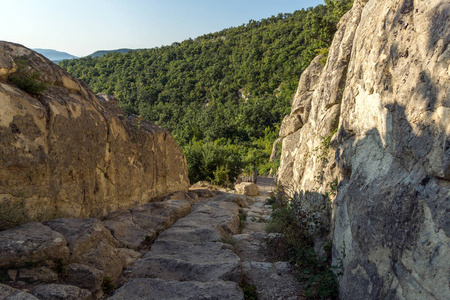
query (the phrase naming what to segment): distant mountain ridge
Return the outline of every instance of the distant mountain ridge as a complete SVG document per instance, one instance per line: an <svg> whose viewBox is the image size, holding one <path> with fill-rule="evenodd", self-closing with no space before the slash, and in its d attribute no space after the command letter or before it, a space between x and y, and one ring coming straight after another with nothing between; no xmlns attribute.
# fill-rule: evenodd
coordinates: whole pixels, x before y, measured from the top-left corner
<svg viewBox="0 0 450 300"><path fill-rule="evenodd" d="M46 57L50 60L56 63L66 59L71 59L78 58L78 57L65 52L63 52L51 49L47 49L35 48L37 49L33 49L33 50Z"/></svg>
<svg viewBox="0 0 450 300"><path fill-rule="evenodd" d="M122 49L108 50L99 50L87 56L96 57L101 57L109 53L126 53L130 51L135 51L139 49L135 49L121 48Z"/></svg>
<svg viewBox="0 0 450 300"><path fill-rule="evenodd" d="M44 56L50 60L55 63L57 63L63 60L70 59L75 59L80 57L78 57L73 55L65 52L59 51L52 49L48 49L34 48L36 49L31 49L33 50ZM109 53L126 53L130 51L135 51L140 49L136 49L120 48L122 49L108 50L100 50L96 51L93 53L86 56L97 57L101 57Z"/></svg>

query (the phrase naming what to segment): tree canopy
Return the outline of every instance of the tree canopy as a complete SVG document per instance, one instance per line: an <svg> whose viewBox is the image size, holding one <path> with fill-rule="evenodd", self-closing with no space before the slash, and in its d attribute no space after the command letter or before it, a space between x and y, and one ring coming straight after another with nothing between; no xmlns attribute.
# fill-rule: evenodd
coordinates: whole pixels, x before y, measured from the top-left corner
<svg viewBox="0 0 450 300"><path fill-rule="evenodd" d="M232 179L244 168L260 165L259 172L267 172L270 167L267 161L282 118L289 113L291 99L295 92L300 75L318 53L322 53L330 46L339 18L353 5L351 0L325 0L325 5L270 17L259 21L251 20L247 24L198 37L163 47L122 53L110 53L98 58L88 57L63 61L59 64L74 76L87 82L94 91L111 94L118 98L120 106L129 114L136 114L170 130L183 149L188 160L191 181L208 179L219 183L220 172L229 174ZM222 157L210 162L209 156Z"/></svg>

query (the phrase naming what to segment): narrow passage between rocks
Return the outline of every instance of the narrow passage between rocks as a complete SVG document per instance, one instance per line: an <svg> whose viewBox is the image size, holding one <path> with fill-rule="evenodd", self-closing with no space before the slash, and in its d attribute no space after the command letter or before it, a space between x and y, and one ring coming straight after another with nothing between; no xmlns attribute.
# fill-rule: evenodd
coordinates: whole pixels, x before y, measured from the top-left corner
<svg viewBox="0 0 450 300"><path fill-rule="evenodd" d="M301 299L301 289L293 274L289 262L272 262L266 244L266 240L274 237L264 232L265 221L269 220L272 208L264 203L273 187L273 178L258 177L259 196L255 197L226 193L221 193L214 197L199 201L192 206L191 213L177 220L174 225L162 232L151 246L150 250L133 264L126 268L119 279L121 287L108 299L241 299L257 294L258 299Z"/></svg>

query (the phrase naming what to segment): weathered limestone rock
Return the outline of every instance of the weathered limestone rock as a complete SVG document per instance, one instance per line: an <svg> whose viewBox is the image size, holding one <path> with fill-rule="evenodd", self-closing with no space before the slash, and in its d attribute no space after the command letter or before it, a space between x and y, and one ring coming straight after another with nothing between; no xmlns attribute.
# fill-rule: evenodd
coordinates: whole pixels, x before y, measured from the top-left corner
<svg viewBox="0 0 450 300"><path fill-rule="evenodd" d="M292 102L291 115L299 114L301 116L301 120L304 124L308 120L311 107L311 101L312 95L316 89L319 82L321 73L323 69L323 66L321 62L324 56L320 55L315 58L304 72L303 72L299 82L298 88Z"/></svg>
<svg viewBox="0 0 450 300"><path fill-rule="evenodd" d="M133 217L133 222L145 230L146 229L151 228L158 233L171 226L178 219L184 216L190 212L190 203L186 200L170 200L162 202L158 202L147 204L135 209L130 210Z"/></svg>
<svg viewBox="0 0 450 300"><path fill-rule="evenodd" d="M219 201L230 202L237 204L240 208L248 207L251 202L253 202L251 198L249 198L244 195L234 194L232 193L228 194L228 193L222 196L218 196L218 200L219 199L221 200Z"/></svg>
<svg viewBox="0 0 450 300"><path fill-rule="evenodd" d="M33 295L42 300L93 300L92 294L88 290L69 285L57 284L49 284L47 285L40 285L35 287L33 291Z"/></svg>
<svg viewBox="0 0 450 300"><path fill-rule="evenodd" d="M58 277L58 273L51 269L47 267L43 266L39 267L29 268L23 268L18 270L18 273L16 277L16 280L28 282L33 283L52 283L57 281Z"/></svg>
<svg viewBox="0 0 450 300"><path fill-rule="evenodd" d="M105 275L103 271L87 265L74 263L69 265L68 265L64 279L64 283L71 285L76 286L83 289L87 289L94 293L95 292L101 290L101 286Z"/></svg>
<svg viewBox="0 0 450 300"><path fill-rule="evenodd" d="M118 278L123 269L126 265L125 257L123 256L122 252L117 249L119 245L118 241L114 239L109 230L97 219L59 219L46 222L47 226L60 233L66 238L71 253L70 258L70 262L85 264L96 268L103 271L108 277L114 281Z"/></svg>
<svg viewBox="0 0 450 300"><path fill-rule="evenodd" d="M48 227L39 223L28 223L16 228L0 232L0 268L3 269L23 267L27 264L40 265L52 265L52 263L59 261L67 261L69 257L69 249L66 240L64 236Z"/></svg>
<svg viewBox="0 0 450 300"><path fill-rule="evenodd" d="M157 240L152 246L152 250L140 259L128 270L124 274L130 278L158 278L168 280L187 281L185 280L206 282L215 279L240 282L239 262L239 258L228 249L223 249L222 243L215 242L211 243L205 242L196 243L180 241L171 241Z"/></svg>
<svg viewBox="0 0 450 300"><path fill-rule="evenodd" d="M293 133L302 127L303 123L302 123L300 115L296 114L292 114L294 115L288 115L284 118L280 128L280 132L279 133L280 137L285 137Z"/></svg>
<svg viewBox="0 0 450 300"><path fill-rule="evenodd" d="M4 79L0 84L0 175L0 208L8 213L9 207L24 213L27 220L44 220L62 216L79 217L99 217L120 209L129 208L147 203L153 198L181 190L187 191L189 184L185 157L168 131L132 116L127 118L108 97L97 98L84 83L73 78L66 72L42 56L20 45L0 41L0 77ZM8 82L7 78L17 70L18 59L25 59L29 72L39 71L43 80L48 83L48 88L41 96L33 97Z"/></svg>
<svg viewBox="0 0 450 300"><path fill-rule="evenodd" d="M312 64L311 68L319 79L311 94L305 94L305 101L311 101L308 119L302 118L304 126L284 139L278 181L289 189L290 194L301 199L305 205L327 206L326 198L333 200L332 209L325 209L322 215L325 225L316 232L317 251L323 238L333 238L333 258L335 264L343 263L344 273L340 278L340 299L446 299L450 293L449 285L450 251L450 175L450 68L450 2L441 0L421 1L402 0L395 2L384 0L355 1L353 8L341 20L322 73ZM303 74L299 89L312 90L305 78L308 74ZM293 105L293 112L302 112Z"/></svg>
<svg viewBox="0 0 450 300"><path fill-rule="evenodd" d="M249 182L243 182L236 185L235 188L237 192L237 193L242 194L248 196L257 196L258 194L258 187L255 183Z"/></svg>
<svg viewBox="0 0 450 300"><path fill-rule="evenodd" d="M236 282L222 281L212 281L206 282L188 281L184 282L176 281L167 281L159 279L139 278L130 281L116 291L112 297L107 298L113 300L128 299L132 294L134 299L152 299L156 300L163 299L186 300L209 299L244 299L243 293Z"/></svg>
<svg viewBox="0 0 450 300"><path fill-rule="evenodd" d="M106 241L111 244L118 246L119 243L113 238L109 230L97 219L92 218L86 219L65 218L63 219L58 219L46 222L46 225L55 231L63 235L67 241L72 260L81 256L86 253L101 241Z"/></svg>
<svg viewBox="0 0 450 300"><path fill-rule="evenodd" d="M126 248L120 248L118 249L122 255L125 259L125 262L126 266L130 266L131 265L138 259L142 256L140 253L132 249Z"/></svg>
<svg viewBox="0 0 450 300"><path fill-rule="evenodd" d="M134 221L133 215L130 211L126 210L121 214L115 213L107 216L105 221L103 221L105 227L109 229L114 237L124 245L133 249L138 249L144 244L148 241L153 240L156 236L156 230L150 227L143 229L137 224Z"/></svg>
<svg viewBox="0 0 450 300"><path fill-rule="evenodd" d="M34 296L33 295L23 291L11 287L0 283L0 299L5 300L40 300Z"/></svg>
<svg viewBox="0 0 450 300"><path fill-rule="evenodd" d="M219 242L223 234L236 234L239 230L238 206L234 202L223 201L223 197L219 196L212 201L198 203L194 205L190 214L180 219L170 228L163 232L152 246L150 251L132 265L124 270L123 276L124 282L133 278L152 278L156 277L161 279L182 281L186 280L195 281L208 281L216 279L239 282L240 278L239 263L239 258Z"/></svg>
<svg viewBox="0 0 450 300"><path fill-rule="evenodd" d="M244 273L248 284L255 285L257 289L258 299L264 300L279 299L281 295L283 295L282 299L291 300L297 300L302 293L301 287L295 277L290 274L290 264L287 262L278 262L274 263L266 262L247 261L242 264Z"/></svg>

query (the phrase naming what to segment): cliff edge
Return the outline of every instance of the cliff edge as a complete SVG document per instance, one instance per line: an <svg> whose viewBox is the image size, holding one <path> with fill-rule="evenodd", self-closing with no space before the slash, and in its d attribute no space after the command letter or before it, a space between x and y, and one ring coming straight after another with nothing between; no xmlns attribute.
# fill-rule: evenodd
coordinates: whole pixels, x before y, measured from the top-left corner
<svg viewBox="0 0 450 300"><path fill-rule="evenodd" d="M327 239L333 239L333 259L335 264L343 266L343 275L339 277L341 299L446 299L450 293L448 282L450 278L450 84L450 2L441 0L421 1L356 0L353 7L341 20L324 67L320 64L321 57L317 57L301 77L298 90L293 101L291 114L285 118L282 127L283 145L278 180L292 195L301 199L304 206L319 212L322 226L315 232L316 250Z"/></svg>
<svg viewBox="0 0 450 300"><path fill-rule="evenodd" d="M0 208L2 212L1 223L6 227L30 220L40 221L60 217L99 217L116 210L138 206L148 202L152 199L176 191L187 190L189 183L186 160L180 149L168 131L144 121L134 116L126 117L112 98L105 95L96 96L83 82L75 79L66 72L39 54L20 45L0 41Z"/></svg>

